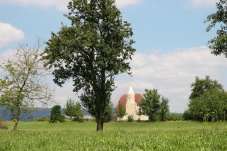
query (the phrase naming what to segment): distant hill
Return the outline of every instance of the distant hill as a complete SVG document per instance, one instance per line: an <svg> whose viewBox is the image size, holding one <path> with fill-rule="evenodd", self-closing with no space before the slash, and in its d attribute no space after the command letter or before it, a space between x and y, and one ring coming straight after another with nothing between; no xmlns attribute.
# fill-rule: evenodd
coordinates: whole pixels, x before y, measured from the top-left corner
<svg viewBox="0 0 227 151"><path fill-rule="evenodd" d="M50 115L50 113L51 109L49 108L37 108L39 109L35 112L31 114L31 118L26 117L22 117L21 120L22 121L32 121L37 118L44 117L49 117ZM7 120L11 120L10 115L10 113L8 111L6 112L5 113L4 108L0 107L0 119Z"/></svg>
<svg viewBox="0 0 227 151"><path fill-rule="evenodd" d="M21 121L32 121L37 118L44 117L50 117L51 112L51 108L38 108L38 110L32 114L31 113L31 118L23 117L22 116ZM7 120L11 120L10 115L10 113L8 112L4 113L4 108L0 107L0 119ZM91 115L86 111L84 111L84 115ZM115 110L115 108L112 109L112 114L114 114Z"/></svg>

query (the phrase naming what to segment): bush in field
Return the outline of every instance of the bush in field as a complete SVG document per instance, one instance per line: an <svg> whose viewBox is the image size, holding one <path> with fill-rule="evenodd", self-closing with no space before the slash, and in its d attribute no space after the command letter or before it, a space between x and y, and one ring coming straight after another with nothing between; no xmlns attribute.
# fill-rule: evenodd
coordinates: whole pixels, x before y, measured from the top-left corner
<svg viewBox="0 0 227 151"><path fill-rule="evenodd" d="M166 120L169 121L178 121L183 120L183 115L181 114L175 113L171 113L167 115Z"/></svg>
<svg viewBox="0 0 227 151"><path fill-rule="evenodd" d="M84 116L82 107L79 102L76 102L75 104L74 100L71 99L67 100L66 107L66 109L64 110L64 114L68 115L66 116L70 116L70 118L74 121L81 121L79 122L83 121L83 116Z"/></svg>
<svg viewBox="0 0 227 151"><path fill-rule="evenodd" d="M60 122L64 122L64 117L61 112L61 106L60 105L57 105L53 106L51 110L50 123Z"/></svg>
<svg viewBox="0 0 227 151"><path fill-rule="evenodd" d="M47 117L42 117L40 118L36 118L35 121L40 122L48 121L51 120Z"/></svg>
<svg viewBox="0 0 227 151"><path fill-rule="evenodd" d="M6 122L0 119L0 129L8 129L8 126Z"/></svg>
<svg viewBox="0 0 227 151"><path fill-rule="evenodd" d="M129 115L128 118L128 122L133 122L134 120L132 115Z"/></svg>

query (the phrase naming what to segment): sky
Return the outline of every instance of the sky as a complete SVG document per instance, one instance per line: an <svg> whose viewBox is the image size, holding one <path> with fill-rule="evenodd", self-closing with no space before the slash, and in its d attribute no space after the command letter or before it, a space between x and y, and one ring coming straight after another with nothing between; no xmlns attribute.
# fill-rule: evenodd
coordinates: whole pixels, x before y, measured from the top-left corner
<svg viewBox="0 0 227 151"><path fill-rule="evenodd" d="M216 11L216 0L126 0L116 0L116 4L122 13L123 19L131 23L134 34L132 38L136 42L133 46L136 50L130 63L132 76L125 74L117 75L115 79L116 88L112 94L111 100L115 107L122 95L127 93L130 86L132 86L135 93L139 93L143 95L145 89L157 89L161 95L168 98L171 112L182 113L187 109L189 101L188 98L191 92L191 85L195 80L196 76L203 78L207 75L216 80L223 85L226 90L227 86L227 59L222 56L215 56L210 53L207 42L216 35L216 29L206 33L207 22L205 25L204 21L208 15ZM67 6L68 0L0 0L0 57L8 57L13 53L20 44L27 43L33 45L38 37L42 38L45 42L49 40L52 32L59 32L62 23L68 25L70 22L62 15L68 13ZM77 94L72 92L72 82L68 81L62 88L52 83L49 85L55 89L55 99L57 103L64 107L67 99L71 98L78 101Z"/></svg>

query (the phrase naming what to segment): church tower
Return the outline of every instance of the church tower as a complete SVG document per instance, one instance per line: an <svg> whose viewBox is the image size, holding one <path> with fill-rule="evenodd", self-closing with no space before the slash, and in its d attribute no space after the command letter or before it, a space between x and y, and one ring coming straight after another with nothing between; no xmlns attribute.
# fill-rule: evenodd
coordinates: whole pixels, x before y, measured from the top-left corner
<svg viewBox="0 0 227 151"><path fill-rule="evenodd" d="M127 116L133 116L135 118L137 115L136 111L137 107L137 103L135 101L135 94L131 85L130 88L129 88L127 96L126 109Z"/></svg>

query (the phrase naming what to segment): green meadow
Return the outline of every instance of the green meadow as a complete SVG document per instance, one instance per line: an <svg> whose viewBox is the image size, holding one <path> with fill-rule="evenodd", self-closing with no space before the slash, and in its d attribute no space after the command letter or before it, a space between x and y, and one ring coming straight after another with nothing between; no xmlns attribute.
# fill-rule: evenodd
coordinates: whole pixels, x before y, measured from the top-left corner
<svg viewBox="0 0 227 151"><path fill-rule="evenodd" d="M104 125L104 132L96 132L96 122L84 122L80 123L74 122L57 123L51 124L47 122L20 122L17 131L12 131L13 123L9 123L9 130L0 130L0 151L6 151L10 150L15 151L60 151L75 150L82 151L111 150L115 151L115 150L145 151L143 150L152 151L152 150L159 151L188 151L186 150L195 151L227 151L227 122L204 123L200 122L182 121L177 121L173 122L150 122L152 123L144 122L111 122Z"/></svg>

